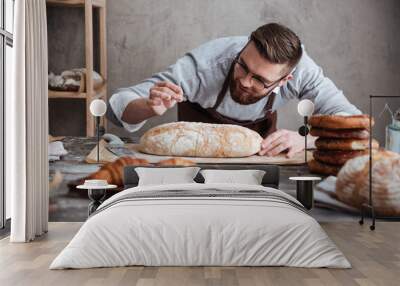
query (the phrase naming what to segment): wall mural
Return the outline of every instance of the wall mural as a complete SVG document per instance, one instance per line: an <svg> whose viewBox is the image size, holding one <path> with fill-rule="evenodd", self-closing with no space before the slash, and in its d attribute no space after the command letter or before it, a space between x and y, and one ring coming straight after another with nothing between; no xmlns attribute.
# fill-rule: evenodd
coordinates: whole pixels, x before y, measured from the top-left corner
<svg viewBox="0 0 400 286"><path fill-rule="evenodd" d="M106 198L124 190L124 168L133 165L160 166L188 166L210 164L223 168L232 165L252 167L269 164L279 166L280 189L300 199L299 192L313 191L307 198L319 219L359 218L361 206L369 201L369 161L370 149L374 164L372 169L375 211L378 216L400 216L400 102L397 97L376 102L371 120L369 115L368 94L390 94L397 86L399 57L392 57L394 64L376 56L373 70L365 64L382 49L392 54L390 47L376 47L373 43L386 41L378 31L372 31L374 37L361 44L351 37L351 29L364 26L365 18L351 18L360 25L352 27L337 24L336 19L314 17L312 23L295 17L289 19L270 4L258 1L257 17L249 19L227 7L238 24L224 28L216 24L215 14L199 12L195 17L164 17L164 22L157 20L161 13L174 14L167 6L151 12L144 1L117 3L109 1L106 7L95 8L88 14L83 8L48 5L49 71L49 149L51 193L50 220L84 220L87 216L88 195L85 190L75 188L89 180L103 180L118 187L107 190ZM285 34L299 48L281 56L287 63L287 69L277 72L270 58L263 56L263 36L275 33ZM296 110L297 99L308 99L313 105L313 112L304 116ZM99 115L90 110L90 105L96 98L106 103L104 112ZM322 7L312 7L314 16L333 9L342 10L341 4L334 8L323 2ZM187 8L191 11L205 11L194 6L203 5L190 0ZM346 13L341 16L345 24L353 15ZM387 21L388 30L395 30L394 21ZM255 3L242 3L242 8L251 9ZM381 12L376 10L375 17L382 19ZM193 22L196 17L209 20ZM72 28L68 24L72 21L78 24Z"/></svg>

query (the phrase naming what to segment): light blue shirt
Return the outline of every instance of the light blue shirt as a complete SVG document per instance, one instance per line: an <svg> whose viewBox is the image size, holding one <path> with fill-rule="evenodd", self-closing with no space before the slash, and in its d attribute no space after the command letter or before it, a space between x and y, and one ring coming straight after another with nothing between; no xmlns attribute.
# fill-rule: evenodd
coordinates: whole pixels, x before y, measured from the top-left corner
<svg viewBox="0 0 400 286"><path fill-rule="evenodd" d="M168 67L165 71L157 73L136 85L130 87L118 89L110 98L110 104L117 118L127 131L134 132L141 128L146 121L136 124L129 124L120 119L127 105L134 99L149 97L149 89L158 81L170 81L180 86L183 90L185 99L199 104L204 108L213 107L232 62L248 41L248 37L239 36L221 38L208 42L187 53L174 64ZM329 78L325 77L322 70L307 54L303 46L303 55L293 72L293 79L288 81L284 86L275 89L276 97L272 109L277 110L292 99L309 99L314 102L315 108L314 114L361 114L360 110L350 103L344 95ZM239 104L232 100L229 90L217 110L221 114L237 120L255 120L264 116L264 107L268 98L266 97L253 104L247 105Z"/></svg>

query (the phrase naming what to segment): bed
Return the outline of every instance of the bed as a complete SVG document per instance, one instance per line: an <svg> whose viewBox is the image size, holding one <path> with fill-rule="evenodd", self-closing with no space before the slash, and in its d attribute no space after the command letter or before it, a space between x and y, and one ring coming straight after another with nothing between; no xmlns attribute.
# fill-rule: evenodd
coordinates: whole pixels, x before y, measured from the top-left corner
<svg viewBox="0 0 400 286"><path fill-rule="evenodd" d="M124 181L126 189L105 201L94 214L90 216L72 240L50 265L50 269L112 267L136 265L153 266L272 266L350 268L350 264L343 254L330 239L318 223L296 199L278 189L279 181L279 168L275 166L241 166L201 165L202 169L261 169L266 171L261 185L202 183L202 175L197 175L194 183L145 186L137 186L138 178L134 167L126 167Z"/></svg>

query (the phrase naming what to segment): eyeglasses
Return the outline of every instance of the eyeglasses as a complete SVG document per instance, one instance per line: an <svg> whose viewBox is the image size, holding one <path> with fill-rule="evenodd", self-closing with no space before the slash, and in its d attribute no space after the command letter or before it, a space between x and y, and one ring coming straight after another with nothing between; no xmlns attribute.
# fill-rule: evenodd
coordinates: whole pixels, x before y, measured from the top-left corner
<svg viewBox="0 0 400 286"><path fill-rule="evenodd" d="M249 71L248 67L242 62L241 61L239 57L238 57L234 60L235 66L239 68L238 69L239 75L245 77L249 74L251 74L251 76L252 84L255 90L260 91L264 90L265 89L269 89L277 84L288 75L284 76L270 84L265 83L265 81L261 79L261 77Z"/></svg>

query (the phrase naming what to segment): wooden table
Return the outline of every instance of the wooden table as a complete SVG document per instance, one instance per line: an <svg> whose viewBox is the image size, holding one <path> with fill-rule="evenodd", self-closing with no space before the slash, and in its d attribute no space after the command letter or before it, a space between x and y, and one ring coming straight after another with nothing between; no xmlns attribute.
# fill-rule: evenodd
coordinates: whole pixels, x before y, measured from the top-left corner
<svg viewBox="0 0 400 286"><path fill-rule="evenodd" d="M79 196L77 192L69 192L68 183L84 177L100 168L100 164L89 164L84 161L85 157L96 145L96 138L76 137L66 137L62 140L65 148L69 153L59 161L51 162L49 166L49 176L51 180L57 169L63 174L64 180L58 189L50 191L51 210L49 216L51 221L84 221L87 216L87 207L89 203L89 199L83 196ZM280 170L280 189L289 193L295 195L296 185L295 181L290 181L289 177L302 175L311 175L308 170L308 166L304 165L291 165L279 166ZM350 220L358 219L357 215L323 209L317 205L311 212L324 221L330 221L339 219ZM120 155L132 155L131 151L123 148L112 149ZM125 143L134 143L138 142L138 138L122 138Z"/></svg>
<svg viewBox="0 0 400 286"><path fill-rule="evenodd" d="M84 177L98 170L101 166L101 164L89 164L85 162L85 157L96 145L96 138L78 137L65 137L62 141L65 148L69 153L59 161L50 162L49 169L50 180L51 180L57 169L63 174L65 187L61 186L60 192L65 193L65 188L67 183ZM295 183L289 180L289 176L305 175L309 174L308 167L304 164L300 165L290 165L280 166L280 188L284 190L295 189ZM113 148L111 149L119 155L133 155L132 151L126 148ZM122 138L125 143L133 143L137 142L139 138Z"/></svg>

